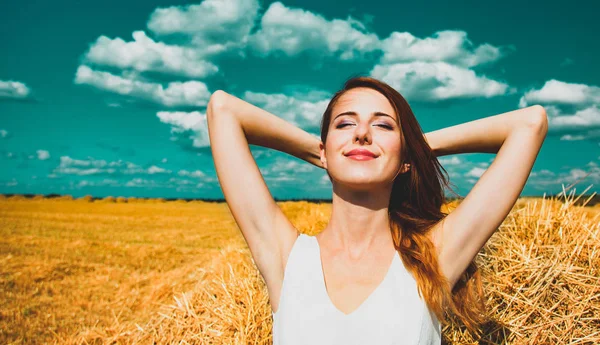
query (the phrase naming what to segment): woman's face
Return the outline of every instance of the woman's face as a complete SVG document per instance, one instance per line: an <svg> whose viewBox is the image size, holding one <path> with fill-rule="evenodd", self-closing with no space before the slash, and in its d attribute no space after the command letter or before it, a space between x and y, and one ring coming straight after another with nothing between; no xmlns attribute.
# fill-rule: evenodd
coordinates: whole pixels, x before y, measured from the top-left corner
<svg viewBox="0 0 600 345"><path fill-rule="evenodd" d="M400 171L400 158L401 149L399 119L388 99L377 91L369 88L356 88L348 91L341 96L333 109L325 146L321 142L321 160L333 181L354 189L369 190L376 186L382 186L391 185L398 173L402 173L406 170ZM350 155L349 152L355 149L363 149L369 151L377 157L368 159Z"/></svg>

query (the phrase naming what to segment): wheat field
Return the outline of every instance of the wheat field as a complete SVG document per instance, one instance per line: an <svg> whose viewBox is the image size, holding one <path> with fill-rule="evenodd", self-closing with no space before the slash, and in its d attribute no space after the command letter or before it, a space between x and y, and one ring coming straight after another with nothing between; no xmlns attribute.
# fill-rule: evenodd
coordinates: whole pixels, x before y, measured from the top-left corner
<svg viewBox="0 0 600 345"><path fill-rule="evenodd" d="M0 344L270 344L272 320L266 287L253 262L247 247L225 203L159 199L109 198L94 200L88 196L78 199L67 196L49 199L42 197L0 196ZM485 325L482 336L477 338L456 324L449 324L443 330L444 342L450 344L600 344L600 204L593 207L574 206L577 196L571 194L562 198L523 198L518 200L510 214L476 258L482 272L491 321ZM331 212L331 203L277 202L298 230L309 235L315 235L324 228ZM443 206L449 212L458 204L454 202Z"/></svg>

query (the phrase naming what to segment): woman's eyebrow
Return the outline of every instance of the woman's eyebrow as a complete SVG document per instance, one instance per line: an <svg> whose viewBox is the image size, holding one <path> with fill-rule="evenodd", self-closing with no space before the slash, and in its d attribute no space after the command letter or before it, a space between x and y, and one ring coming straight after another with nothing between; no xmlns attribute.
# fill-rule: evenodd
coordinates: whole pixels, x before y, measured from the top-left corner
<svg viewBox="0 0 600 345"><path fill-rule="evenodd" d="M345 115L354 116L358 116L358 114L356 112L352 111L347 111L337 115L334 119L334 120L338 117ZM377 117L378 116L386 116L391 118L391 119L395 121L397 120L393 117L385 113L381 112L374 112L373 115Z"/></svg>

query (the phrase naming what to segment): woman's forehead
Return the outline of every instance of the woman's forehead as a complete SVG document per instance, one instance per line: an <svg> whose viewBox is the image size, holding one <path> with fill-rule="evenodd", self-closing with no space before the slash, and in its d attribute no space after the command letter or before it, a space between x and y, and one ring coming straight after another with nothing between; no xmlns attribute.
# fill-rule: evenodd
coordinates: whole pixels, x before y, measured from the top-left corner
<svg viewBox="0 0 600 345"><path fill-rule="evenodd" d="M348 111L353 111L360 114L367 115L376 112L380 112L388 114L393 117L397 118L393 107L387 98L378 91L368 88L357 88L346 91L338 100L333 110L334 116L340 113Z"/></svg>

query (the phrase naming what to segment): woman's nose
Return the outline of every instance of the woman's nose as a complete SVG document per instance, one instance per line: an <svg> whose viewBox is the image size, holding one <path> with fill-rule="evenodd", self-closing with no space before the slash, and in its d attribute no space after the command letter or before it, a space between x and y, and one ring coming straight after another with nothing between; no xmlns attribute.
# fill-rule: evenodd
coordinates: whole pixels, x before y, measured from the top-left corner
<svg viewBox="0 0 600 345"><path fill-rule="evenodd" d="M369 124L361 124L359 123L355 128L354 136L353 141L361 143L361 144L366 142L371 143L371 135L370 131Z"/></svg>

